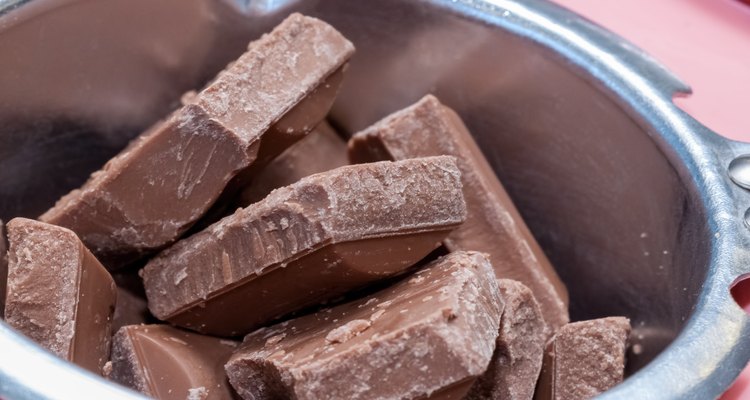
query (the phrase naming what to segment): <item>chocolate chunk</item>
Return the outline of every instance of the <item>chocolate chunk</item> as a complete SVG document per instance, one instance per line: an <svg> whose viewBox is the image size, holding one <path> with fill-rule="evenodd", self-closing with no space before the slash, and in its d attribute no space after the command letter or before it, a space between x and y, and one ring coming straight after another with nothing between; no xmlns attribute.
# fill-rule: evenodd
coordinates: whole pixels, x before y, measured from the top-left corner
<svg viewBox="0 0 750 400"><path fill-rule="evenodd" d="M630 328L629 319L622 317L610 317L568 324L560 328L547 347L544 359L544 365L537 389L535 399L540 400L590 399L622 382L624 375L625 355Z"/></svg>
<svg viewBox="0 0 750 400"><path fill-rule="evenodd" d="M300 179L313 174L328 171L348 164L346 143L325 120L307 136L286 150L261 171L241 193L239 201L239 206L243 207L261 200L274 189L292 184Z"/></svg>
<svg viewBox="0 0 750 400"><path fill-rule="evenodd" d="M67 227L77 232L85 243L112 268L172 243L212 206L232 179L251 174L291 144L305 136L328 112L339 86L345 64L354 51L352 44L330 26L316 19L293 14L269 34L250 44L247 52L229 66L187 104L151 128L99 171L94 173L84 186L63 197L55 206L39 218L43 221Z"/></svg>
<svg viewBox="0 0 750 400"><path fill-rule="evenodd" d="M533 398L538 377L540 373L547 335L547 330L539 306L530 290L518 281L502 279L498 281L501 294L505 303L505 308L502 316L494 354L486 372L475 383L467 397L468 400L529 400Z"/></svg>
<svg viewBox="0 0 750 400"><path fill-rule="evenodd" d="M440 103L434 96L428 95L412 106L394 113L354 136L349 143L350 159L354 162L388 159L400 160L408 158L441 155L452 155L456 157L461 171L468 212L466 223L451 233L443 244L450 250L474 250L488 253L495 269L497 277L518 280L530 288L539 303L547 325L553 330L568 322L567 304L568 300L567 290L525 224L513 203L460 118L454 111Z"/></svg>
<svg viewBox="0 0 750 400"><path fill-rule="evenodd" d="M243 344L225 366L232 387L245 399L377 399L462 398L477 376L484 372L492 355L503 305L491 265L482 254L474 252L456 252L435 261L415 274L391 287L364 298L254 332L245 337Z"/></svg>
<svg viewBox="0 0 750 400"><path fill-rule="evenodd" d="M262 201L240 210L203 231L174 245L151 260L142 271L150 309L157 318L201 332L227 336L243 334L286 314L338 296L358 287L401 273L436 248L449 231L464 221L466 209L461 190L460 174L453 157L444 156L393 162L384 162L344 167L305 178L294 184L274 191Z"/></svg>
<svg viewBox="0 0 750 400"><path fill-rule="evenodd" d="M4 318L4 314L6 294L7 282L8 264L7 255L8 245L4 222L0 219L0 318Z"/></svg>
<svg viewBox="0 0 750 400"><path fill-rule="evenodd" d="M5 310L6 321L9 325L59 356L75 363L93 372L100 373L109 356L112 318L116 296L115 284L108 272L84 246L76 235L70 230L40 222L16 217L7 224L10 245L8 271L8 283Z"/></svg>
<svg viewBox="0 0 750 400"><path fill-rule="evenodd" d="M172 399L177 400L221 400L232 399L234 395L226 377L223 367L233 351L237 348L238 342L220 339L189 332L164 325L133 325L121 328L114 337L113 342L111 369L109 379L160 400Z"/></svg>

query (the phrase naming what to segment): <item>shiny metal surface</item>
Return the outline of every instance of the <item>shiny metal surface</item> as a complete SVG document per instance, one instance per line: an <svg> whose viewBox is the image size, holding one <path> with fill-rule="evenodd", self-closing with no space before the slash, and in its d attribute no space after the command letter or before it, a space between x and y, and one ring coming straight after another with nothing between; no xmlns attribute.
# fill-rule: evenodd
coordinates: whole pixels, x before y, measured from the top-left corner
<svg viewBox="0 0 750 400"><path fill-rule="evenodd" d="M431 92L460 113L570 289L572 318L579 319L621 314L632 318L637 353L630 354L629 379L600 397L607 399L708 399L717 397L731 383L750 358L750 318L733 302L728 289L737 276L750 272L750 231L742 225L750 194L731 182L727 168L734 157L750 153L750 145L721 139L673 105L671 97L687 93L689 88L650 58L620 38L551 3L540 0L383 0L213 1L194 0L30 0L0 15L0 218L38 214L104 162L139 131L175 105L182 91L200 86L254 38L294 10L321 17L342 31L359 48L331 117L338 128L351 133ZM52 358L0 325L0 395L13 399L51 398L121 398L124 393ZM17 356L5 358L5 347L10 345ZM31 380L31 370L43 379Z"/></svg>
<svg viewBox="0 0 750 400"><path fill-rule="evenodd" d="M728 167L728 174L734 183L746 189L750 189L750 155L745 154L734 158L730 163Z"/></svg>

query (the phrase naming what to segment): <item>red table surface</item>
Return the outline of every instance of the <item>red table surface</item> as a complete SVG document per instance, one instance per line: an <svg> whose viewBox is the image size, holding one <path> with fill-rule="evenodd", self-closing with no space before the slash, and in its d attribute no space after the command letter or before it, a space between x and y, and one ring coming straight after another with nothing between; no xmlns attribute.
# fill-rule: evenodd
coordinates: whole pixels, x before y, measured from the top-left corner
<svg viewBox="0 0 750 400"><path fill-rule="evenodd" d="M750 1L726 0L557 0L555 1L620 35L637 45L666 66L693 88L693 94L688 97L675 99L675 103L705 125L720 134L732 139L750 142L750 102L746 99L750 92ZM748 368L730 390L723 396L722 400L750 399L750 368ZM750 311L750 289L750 285L745 285L735 294L735 298L745 299L745 309Z"/></svg>

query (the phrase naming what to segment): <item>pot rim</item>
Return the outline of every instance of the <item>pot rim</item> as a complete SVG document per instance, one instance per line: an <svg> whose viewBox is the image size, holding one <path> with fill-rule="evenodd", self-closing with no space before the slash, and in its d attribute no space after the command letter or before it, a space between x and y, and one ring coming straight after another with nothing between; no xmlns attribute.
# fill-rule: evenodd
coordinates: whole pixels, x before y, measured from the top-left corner
<svg viewBox="0 0 750 400"><path fill-rule="evenodd" d="M672 98L691 94L691 88L643 51L617 35L556 4L541 0L494 0L482 1L460 0L451 4L449 8L533 41L553 51L560 57L585 73L615 98L623 109L647 127L652 139L674 167L683 182L691 187L703 206L706 225L711 233L709 266L693 312L676 339L652 361L621 384L598 397L602 399L705 399L718 397L731 385L750 360L750 319L733 299L729 291L736 279L750 272L750 258L745 250L750 244L747 227L743 223L744 208L750 203L747 191L732 183L726 172L731 159L750 152L750 144L733 141L722 137L698 122L674 104Z"/></svg>
<svg viewBox="0 0 750 400"><path fill-rule="evenodd" d="M684 183L690 185L703 206L706 225L711 233L709 266L693 312L676 339L651 362L620 385L600 396L601 399L697 399L716 398L730 386L750 359L750 332L750 318L732 299L729 289L738 277L750 273L750 234L743 223L744 210L750 203L747 191L732 183L725 171L731 160L750 151L750 145L723 138L701 124L675 105L671 98L690 94L690 87L644 52L613 33L560 6L544 0L427 0L427 2L468 18L503 29L548 49L591 78L613 97L623 109L647 127L652 139L674 167ZM0 348L4 349L0 362L0 397L16 399L58 399L79 397L85 386L86 396L94 398L125 399L143 398L137 394L58 358L16 332L0 320ZM0 16L9 13L31 0L0 0Z"/></svg>

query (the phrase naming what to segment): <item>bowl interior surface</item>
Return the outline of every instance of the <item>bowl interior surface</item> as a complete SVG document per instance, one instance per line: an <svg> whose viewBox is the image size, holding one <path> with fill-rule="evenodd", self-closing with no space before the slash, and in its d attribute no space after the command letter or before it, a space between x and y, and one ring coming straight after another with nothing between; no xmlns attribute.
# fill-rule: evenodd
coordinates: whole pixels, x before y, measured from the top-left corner
<svg viewBox="0 0 750 400"><path fill-rule="evenodd" d="M570 290L572 320L618 315L630 316L634 329L629 374L647 364L676 337L693 308L708 265L708 234L702 205L649 135L651 128L588 74L525 37L476 20L444 6L445 2L400 0L362 1L338 0L316 1L243 2L190 0L110 0L106 1L34 0L0 16L0 218L39 215L62 195L82 182L143 129L177 106L182 92L199 87L243 51L248 41L270 29L292 10L319 17L343 32L358 47L330 118L338 129L350 134L432 92L461 115Z"/></svg>

